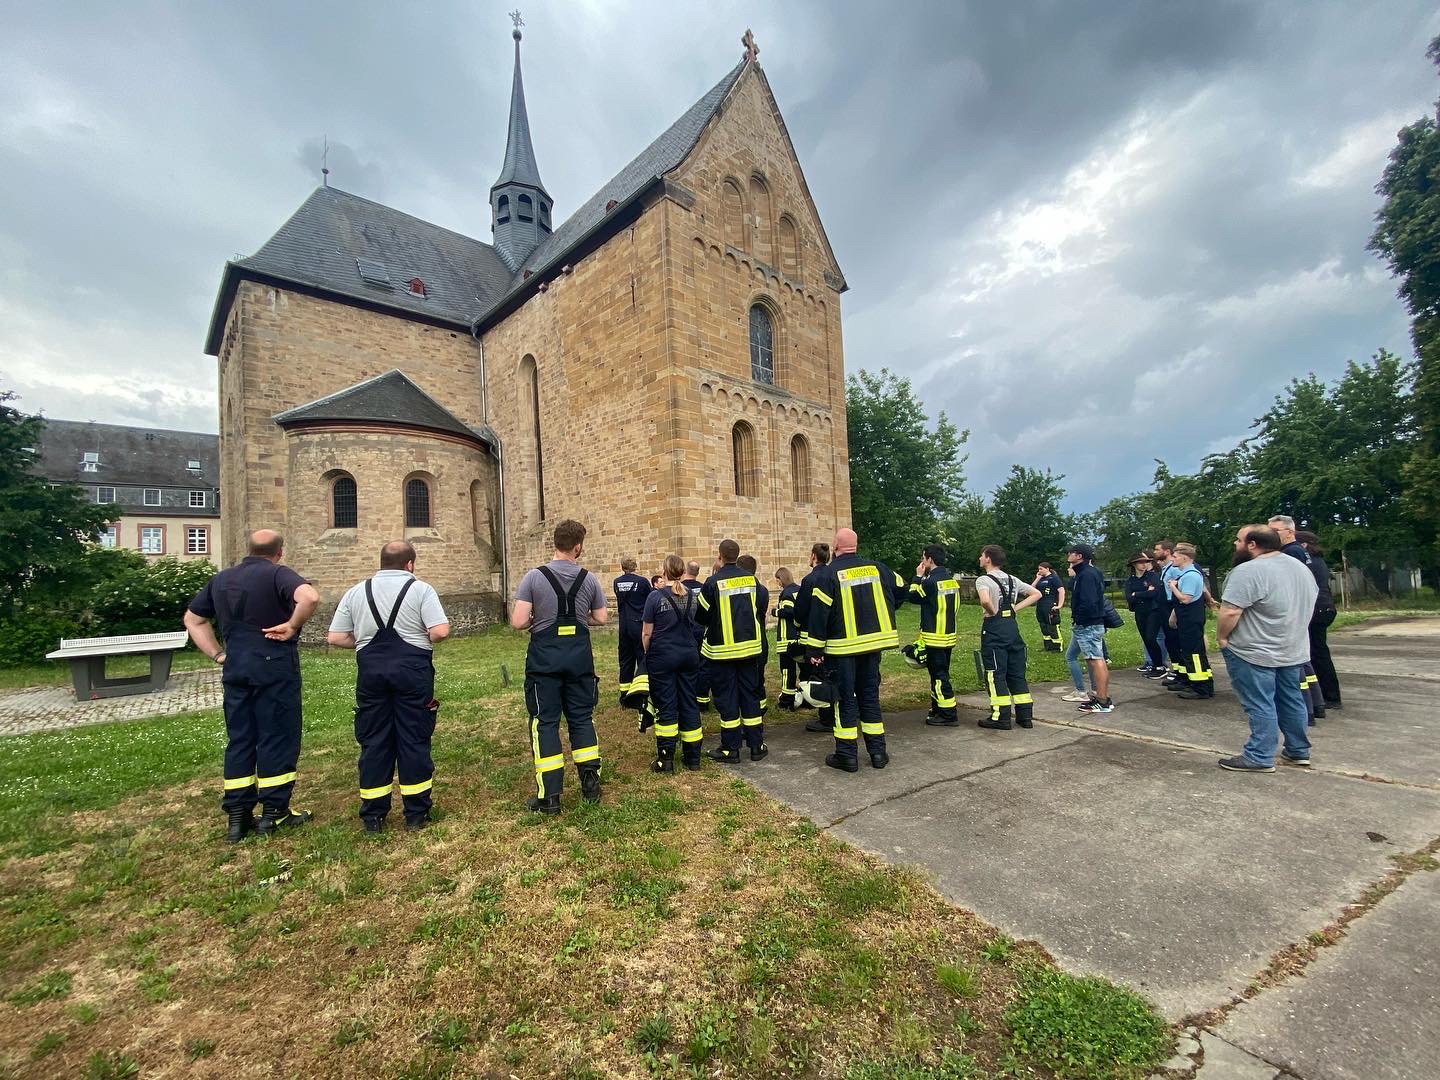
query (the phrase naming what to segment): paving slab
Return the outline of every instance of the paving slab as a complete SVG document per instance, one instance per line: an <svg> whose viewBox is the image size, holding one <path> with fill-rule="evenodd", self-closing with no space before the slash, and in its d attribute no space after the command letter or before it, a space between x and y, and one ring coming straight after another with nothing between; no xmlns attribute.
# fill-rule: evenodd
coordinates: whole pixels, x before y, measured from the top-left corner
<svg viewBox="0 0 1440 1080"><path fill-rule="evenodd" d="M1278 1080L1284 1076L1279 1068L1243 1050L1208 1032L1201 1032L1200 1041L1203 1051L1203 1063L1195 1074L1195 1080Z"/></svg>
<svg viewBox="0 0 1440 1080"><path fill-rule="evenodd" d="M1440 872L1419 872L1409 877L1401 887L1352 925L1342 941L1321 951L1303 976L1239 1006L1218 1031L1221 1036L1307 1080L1407 1080L1440 1077Z"/></svg>
<svg viewBox="0 0 1440 1080"><path fill-rule="evenodd" d="M166 688L158 692L78 702L70 687L31 688L0 694L0 736L26 734L41 731L60 730L93 724L107 723L221 708L223 694L220 669L216 667L172 674Z"/></svg>

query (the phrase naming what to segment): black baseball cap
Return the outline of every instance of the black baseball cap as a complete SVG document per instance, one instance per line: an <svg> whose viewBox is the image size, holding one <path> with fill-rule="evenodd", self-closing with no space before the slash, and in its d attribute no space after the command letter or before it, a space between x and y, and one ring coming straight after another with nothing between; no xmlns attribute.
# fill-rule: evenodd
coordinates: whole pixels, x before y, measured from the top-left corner
<svg viewBox="0 0 1440 1080"><path fill-rule="evenodd" d="M1091 545L1084 543L1076 543L1066 547L1066 553L1075 553L1081 555L1083 559L1093 560L1094 556L1094 550Z"/></svg>

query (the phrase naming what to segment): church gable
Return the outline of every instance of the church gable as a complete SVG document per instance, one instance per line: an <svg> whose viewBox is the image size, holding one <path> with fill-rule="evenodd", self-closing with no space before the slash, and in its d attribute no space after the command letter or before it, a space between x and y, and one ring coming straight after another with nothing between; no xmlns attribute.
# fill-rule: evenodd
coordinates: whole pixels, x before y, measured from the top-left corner
<svg viewBox="0 0 1440 1080"><path fill-rule="evenodd" d="M838 292L847 289L769 84L758 65L749 64L702 137L670 177L697 198L695 210L712 237L728 249L813 290L823 285Z"/></svg>

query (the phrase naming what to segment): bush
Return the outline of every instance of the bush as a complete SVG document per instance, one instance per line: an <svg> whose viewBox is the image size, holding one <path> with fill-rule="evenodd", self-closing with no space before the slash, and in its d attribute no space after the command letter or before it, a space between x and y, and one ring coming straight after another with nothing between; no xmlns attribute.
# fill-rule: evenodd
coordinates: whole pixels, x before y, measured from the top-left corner
<svg viewBox="0 0 1440 1080"><path fill-rule="evenodd" d="M0 667L9 667L43 662L46 653L58 648L61 638L81 636L83 632L82 623L76 618L68 615L21 609L8 619L0 620Z"/></svg>
<svg viewBox="0 0 1440 1080"><path fill-rule="evenodd" d="M100 583L92 597L91 611L97 632L109 635L156 633L181 629L186 605L217 570L207 561L182 562L174 559L160 559L133 565L126 565Z"/></svg>

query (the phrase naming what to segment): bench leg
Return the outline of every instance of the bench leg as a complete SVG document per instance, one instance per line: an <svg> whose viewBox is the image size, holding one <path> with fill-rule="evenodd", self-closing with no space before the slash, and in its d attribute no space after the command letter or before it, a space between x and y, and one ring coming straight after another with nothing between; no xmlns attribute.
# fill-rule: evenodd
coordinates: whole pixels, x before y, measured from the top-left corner
<svg viewBox="0 0 1440 1080"><path fill-rule="evenodd" d="M105 657L90 657L79 659L73 659L69 661L72 684L77 702L91 700L94 688L104 683Z"/></svg>
<svg viewBox="0 0 1440 1080"><path fill-rule="evenodd" d="M148 687L150 693L164 689L168 681L172 664L173 652L169 651L150 653L150 673Z"/></svg>

